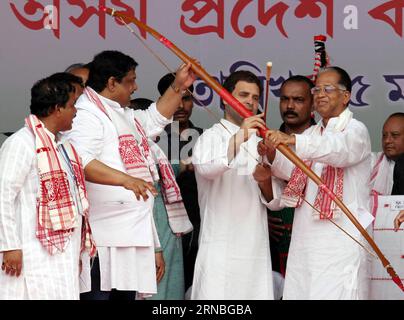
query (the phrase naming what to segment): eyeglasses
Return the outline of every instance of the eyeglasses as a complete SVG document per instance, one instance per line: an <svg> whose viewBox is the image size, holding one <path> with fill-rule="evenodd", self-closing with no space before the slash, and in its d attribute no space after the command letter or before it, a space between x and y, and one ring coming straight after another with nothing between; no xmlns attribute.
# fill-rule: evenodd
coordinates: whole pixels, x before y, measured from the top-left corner
<svg viewBox="0 0 404 320"><path fill-rule="evenodd" d="M323 87L313 87L311 90L312 95L317 95L323 92L328 95L333 93L338 90L345 91L346 91L346 89L341 87L339 88L332 85L327 85Z"/></svg>

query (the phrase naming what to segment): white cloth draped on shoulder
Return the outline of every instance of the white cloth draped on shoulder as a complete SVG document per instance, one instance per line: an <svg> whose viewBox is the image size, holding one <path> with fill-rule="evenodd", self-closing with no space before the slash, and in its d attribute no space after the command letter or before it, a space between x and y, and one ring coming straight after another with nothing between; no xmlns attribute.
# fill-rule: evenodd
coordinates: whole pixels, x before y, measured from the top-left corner
<svg viewBox="0 0 404 320"><path fill-rule="evenodd" d="M371 191L371 205L372 213L375 217L378 207L378 195L391 195L392 190L393 186L393 174L395 163L394 161L388 159L383 152L381 152L376 154L372 154L372 169L370 178L369 183Z"/></svg>
<svg viewBox="0 0 404 320"><path fill-rule="evenodd" d="M77 219L77 223L63 252L57 252L51 256L49 253L36 237L37 219L37 199L39 192L39 178L38 173L35 140L31 130L26 127L17 132L5 141L0 151L0 252L19 249L23 251L23 265L21 277L12 277L0 271L0 299L4 300L17 299L51 300L68 299L79 299L79 261L80 255L82 219ZM80 197L76 192L74 178L71 174L68 164L60 157L61 166L64 171L68 173L67 177L69 181L70 191L73 196L73 201L77 201ZM49 137L55 139L54 135L45 129ZM60 142L55 144L57 149L61 147ZM0 253L0 262L4 254Z"/></svg>
<svg viewBox="0 0 404 320"><path fill-rule="evenodd" d="M103 185L86 182L90 205L90 223L95 241L100 252L99 257L101 269L101 287L105 290L112 288L120 290L135 290L141 293L152 294L157 291L154 257L155 246L160 246L157 235L154 231L153 209L154 199L150 193L148 200L137 200L133 192L118 186ZM119 151L119 137L122 133L111 120L87 95L82 94L75 105L78 110L73 122L73 129L66 134L82 158L84 166L88 165L92 160L97 160L119 171L126 172L126 168ZM100 95L90 88L92 92L107 110L112 110L122 123L126 123L138 144L142 143L141 135L133 124L135 119L140 123L148 138L152 139L163 131L164 127L173 120L166 118L159 113L154 102L146 111L123 108L118 103ZM90 275L83 276L82 292L86 292L91 288Z"/></svg>
<svg viewBox="0 0 404 320"><path fill-rule="evenodd" d="M298 207L302 204L305 194L308 177L301 168L295 167L292 172L290 180L284 190L281 200L287 207ZM312 214L315 219L334 219L340 217L342 213L341 210L326 192L320 188L319 189L314 204L314 208ZM328 165L324 165L321 174L321 178L324 183L325 187L332 191L336 195L338 199L342 200L343 188L343 182L344 172L342 168L335 167ZM335 133L343 131L352 118L353 114L348 109L338 117L338 120L332 131ZM309 135L317 136L322 135L323 127L318 124L313 127ZM306 161L306 165L311 166L313 161Z"/></svg>

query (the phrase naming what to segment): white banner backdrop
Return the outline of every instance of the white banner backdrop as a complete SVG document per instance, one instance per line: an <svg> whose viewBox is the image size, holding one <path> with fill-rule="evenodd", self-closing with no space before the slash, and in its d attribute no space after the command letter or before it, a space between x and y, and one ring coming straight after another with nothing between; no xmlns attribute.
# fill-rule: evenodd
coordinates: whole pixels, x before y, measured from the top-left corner
<svg viewBox="0 0 404 320"><path fill-rule="evenodd" d="M273 61L268 125L278 128L281 123L278 106L279 85L291 74L301 74L308 75L312 74L314 51L313 36L319 34L327 35L326 49L331 58L331 63L345 68L354 80L354 86L351 107L355 117L367 125L372 139L373 150L381 150L381 131L383 123L389 114L404 110L403 21L404 2L400 0L385 1L373 0L185 0L43 0L34 1L14 0L1 0L0 5L0 73L1 77L0 94L0 132L15 131L23 125L23 120L29 111L30 89L35 81L56 72L63 70L72 63L89 62L96 53L108 49L119 50L133 57L139 64L137 71L139 89L133 97L157 98L157 82L167 71L127 29L98 9L98 5L105 5L135 16L161 33L191 56L197 58L208 72L222 82L230 72L239 69L247 69L255 72L264 82L266 61ZM206 106L195 105L192 120L198 126L208 128L222 116L218 96L198 80L196 87L197 97L218 114L216 120L203 110ZM137 27L133 27L146 43L161 56L173 70L180 64L179 59L152 37L141 32Z"/></svg>

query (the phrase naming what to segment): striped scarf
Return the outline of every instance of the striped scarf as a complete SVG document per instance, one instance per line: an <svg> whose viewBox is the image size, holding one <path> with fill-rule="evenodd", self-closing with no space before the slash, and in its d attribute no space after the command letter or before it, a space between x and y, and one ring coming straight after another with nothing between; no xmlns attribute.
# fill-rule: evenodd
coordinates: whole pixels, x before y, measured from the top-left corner
<svg viewBox="0 0 404 320"><path fill-rule="evenodd" d="M37 203L37 225L36 236L47 251L53 256L56 252L64 252L77 225L77 220L80 216L79 209L79 205L74 203L67 175L60 162L61 159L54 140L47 134L43 124L35 115L31 115L25 119L26 124L32 131L35 137L35 142L37 158L39 178L40 182L39 195ZM96 251L95 243L92 238L91 229L88 220L89 206L85 186L83 168L78 154L70 143L66 142L62 145L69 159L79 194L78 197L81 203L83 218L81 240L81 252L88 249L90 256L95 255Z"/></svg>
<svg viewBox="0 0 404 320"><path fill-rule="evenodd" d="M338 199L342 200L343 196L344 168L336 168L329 165L324 165L322 170L321 177L324 184L319 186L314 205L315 210L312 213L314 219L332 219L340 217L342 212L333 200L333 195L328 192L331 191L335 194ZM306 174L299 168L296 166L292 172L291 177L281 196L281 201L285 206L299 208L302 203L305 195L308 178ZM339 116L333 132L342 132L352 118L352 113L347 108ZM323 130L321 122L316 125L310 135L321 135ZM306 165L311 167L314 161L305 161Z"/></svg>
<svg viewBox="0 0 404 320"><path fill-rule="evenodd" d="M319 188L314 204L313 217L316 219L330 219L337 218L341 215L341 211L332 200L332 196L328 194L327 189L331 190L342 201L343 193L343 184L344 172L342 168L335 168L327 165L323 167L321 177L325 187ZM302 204L305 194L308 178L306 174L299 168L295 167L292 173L291 178L286 186L282 195L282 201L286 206L298 208ZM304 162L311 168L312 162Z"/></svg>
<svg viewBox="0 0 404 320"><path fill-rule="evenodd" d="M192 231L192 225L190 222L182 200L179 187L176 182L172 167L164 153L157 145L149 140L141 124L135 118L132 124L128 123L125 117L109 107L104 105L95 91L88 87L84 91L89 100L93 103L111 120L118 132L119 150L121 157L127 173L132 176L152 183L159 181L159 176L156 163L159 165L162 183L162 192L167 212L170 227L174 233L186 233Z"/></svg>
<svg viewBox="0 0 404 320"><path fill-rule="evenodd" d="M158 163L161 180L162 194L168 217L169 225L173 233L180 233L185 234L191 232L193 228L184 205L179 187L176 181L173 169L167 157L158 145L150 140L151 149L157 163Z"/></svg>

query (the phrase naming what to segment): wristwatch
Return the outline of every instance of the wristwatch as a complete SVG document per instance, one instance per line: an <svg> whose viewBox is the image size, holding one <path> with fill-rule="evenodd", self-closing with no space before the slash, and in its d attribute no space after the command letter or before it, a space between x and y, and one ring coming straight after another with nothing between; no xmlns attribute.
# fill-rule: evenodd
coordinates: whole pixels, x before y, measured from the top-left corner
<svg viewBox="0 0 404 320"><path fill-rule="evenodd" d="M180 88L175 86L174 83L174 82L170 84L172 85L170 85L173 90L177 93L179 93L183 96L187 91L185 88L185 90L181 90Z"/></svg>

